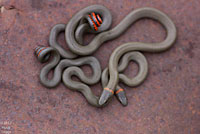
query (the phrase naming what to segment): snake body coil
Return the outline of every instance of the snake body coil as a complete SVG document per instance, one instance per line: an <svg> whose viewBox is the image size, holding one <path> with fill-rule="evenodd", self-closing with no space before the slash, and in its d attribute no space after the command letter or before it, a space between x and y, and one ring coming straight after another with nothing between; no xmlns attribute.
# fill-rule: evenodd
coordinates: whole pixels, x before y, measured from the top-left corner
<svg viewBox="0 0 200 134"><path fill-rule="evenodd" d="M120 61L118 68L119 78L120 82L122 82L129 86L136 86L142 83L146 77L148 72L148 64L146 59L143 55L142 53L138 52L129 52L124 55L123 56ZM139 71L135 77L134 78L130 78L125 75L122 73L126 68L129 65L127 64L131 61L135 61L139 66ZM122 105L126 106L128 102L127 103L127 99L124 91L118 84L115 89L115 94L119 100L122 104ZM101 79L102 87L105 87L107 85L110 78L108 77L109 75L109 71L106 67L102 73ZM109 89L105 89L108 90L109 93L110 91Z"/></svg>
<svg viewBox="0 0 200 134"><path fill-rule="evenodd" d="M50 62L41 69L40 76L40 80L43 85L50 88L57 86L61 80L61 76L64 69L68 72L69 71L70 72L70 76L73 75L75 75L81 80L85 83L89 85L92 85L96 83L100 80L101 74L101 67L97 59L93 57L90 56L72 60L73 59L64 59L60 61L60 56L57 50L51 47L37 47L35 51L37 57L40 62L46 62L52 55L52 58ZM100 106L98 103L98 97L97 97L94 95L89 87L86 89L85 87L83 92L81 89L81 87L83 84L82 85L78 85L79 92L80 91L81 91L88 101L91 104L95 106ZM82 66L80 65L89 65L91 68L93 72L92 76L86 76L83 72L78 66ZM68 82L64 76L64 80L63 81L66 86L71 87L75 86L76 88L77 84L73 85L73 81ZM49 72L53 69L54 69L54 73L52 79L48 79L48 76ZM74 83L79 83L75 81ZM72 70L73 68L73 72Z"/></svg>
<svg viewBox="0 0 200 134"><path fill-rule="evenodd" d="M123 105L127 105L127 99L124 91L117 83L122 82L129 86L136 86L142 83L147 76L148 66L146 59L141 53L135 51L154 52L161 52L170 48L175 41L176 37L176 29L174 24L168 16L162 12L156 9L147 7L134 10L127 15L117 26L110 30L109 31L112 21L112 16L108 9L100 5L93 5L83 9L74 15L70 20L67 25L63 24L58 24L53 27L50 34L49 43L51 47L47 48L39 47L36 50L36 54L40 62L46 62L51 56L52 58L50 62L42 68L40 75L40 80L43 85L47 87L55 87L62 79L64 84L69 88L80 92L84 95L90 104L97 107L100 107L107 103L114 93ZM167 32L167 35L165 40L159 43L152 43L132 42L126 43L116 48L111 55L109 61L109 66L103 72L101 78L102 86L104 89L100 97L95 96L88 85L94 84L99 81L101 73L101 68L97 59L93 57L86 57L75 59L78 56L83 56L92 54L105 42L116 38L126 31L132 24L142 18L148 18L156 20L164 26ZM139 64L139 73L133 78L129 78L122 73L132 59ZM58 35L61 31L65 31L65 38L70 51L64 50L58 43L56 39ZM79 67L86 64L90 65L93 71L93 75L88 78ZM90 43L86 45L83 44L83 37L85 33L92 33L96 35ZM47 76L50 71L55 68L53 78L49 80ZM82 82L72 80L71 76L77 76ZM66 59L60 60L60 56Z"/></svg>
<svg viewBox="0 0 200 134"><path fill-rule="evenodd" d="M109 73L110 77L109 81L107 85L104 89L102 94L99 101L99 104L102 105L112 96L112 93L105 89L108 89L114 91L117 83L118 83L119 79L119 75L117 70L120 57L124 54L131 51L136 51L155 52L161 52L171 47L175 41L176 37L176 29L174 24L168 16L158 10L151 8L142 8L131 12L129 15L127 15L125 19L117 26L112 30L113 34L109 35L112 37L117 35L121 33L122 32L118 32L118 34L116 34L117 30L121 29L121 31L125 30L125 29L137 20L146 17L154 19L161 23L165 28L167 31L167 36L165 40L159 43L149 43L133 42L127 43L120 46L115 49L111 56L109 60ZM126 27L125 25L126 22Z"/></svg>
<svg viewBox="0 0 200 134"><path fill-rule="evenodd" d="M65 31L65 29L66 25L64 24L58 24L54 26L51 30L49 38L49 42L50 46L56 49L63 58L72 59L72 58L76 58L78 56L70 51L68 51L62 48L61 46L57 41L57 37L59 34L60 33Z"/></svg>

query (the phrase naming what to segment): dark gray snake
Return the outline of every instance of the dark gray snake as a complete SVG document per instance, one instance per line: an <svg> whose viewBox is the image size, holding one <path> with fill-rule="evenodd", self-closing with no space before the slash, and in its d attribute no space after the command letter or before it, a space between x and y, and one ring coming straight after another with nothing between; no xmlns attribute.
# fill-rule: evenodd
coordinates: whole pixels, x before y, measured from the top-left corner
<svg viewBox="0 0 200 134"><path fill-rule="evenodd" d="M85 96L89 103L93 105L98 107L102 106L109 101L114 93L123 105L127 105L127 99L124 90L117 83L122 82L129 86L137 86L143 82L147 75L148 69L148 65L145 57L141 53L135 51L156 52L161 52L166 50L172 46L176 38L176 29L174 24L168 16L160 11L156 9L152 8L140 8L133 11L126 16L117 26L110 30L109 29L112 22L112 18L110 13L108 9L103 6L99 5L93 5L83 9L74 15L70 20L67 25L63 24L59 24L54 27L51 31L49 41L51 47L47 48L37 48L36 51L38 58L41 62L45 62L49 59L51 54L52 59L41 71L40 75L40 79L42 84L47 87L54 87L60 82L62 76L63 83L69 88L74 90L79 91ZM100 45L109 40L115 39L128 29L133 23L142 18L148 18L156 20L162 24L165 28L167 32L167 36L165 40L159 43L152 43L130 42L122 45L116 48L111 55L108 68L105 69L101 75L101 68L99 63L97 59L93 57L89 57L77 58L78 55L89 55L93 53L97 50ZM139 71L136 77L132 78L129 78L123 74L123 71L127 66L130 60L137 62L139 66ZM103 92L100 97L95 96L88 85L94 84L98 82L101 76L101 81L104 88ZM65 50L57 43L56 38L61 31L65 31L65 38L70 50L68 51ZM93 75L89 77L84 74L84 72L78 67L85 64L90 65L93 71ZM94 38L89 44L85 45L83 43L83 35L86 33L92 33L97 34ZM49 71L54 68L55 68L53 77L50 81L47 76ZM77 76L82 82L72 80L72 76ZM60 55L65 59L60 60Z"/></svg>

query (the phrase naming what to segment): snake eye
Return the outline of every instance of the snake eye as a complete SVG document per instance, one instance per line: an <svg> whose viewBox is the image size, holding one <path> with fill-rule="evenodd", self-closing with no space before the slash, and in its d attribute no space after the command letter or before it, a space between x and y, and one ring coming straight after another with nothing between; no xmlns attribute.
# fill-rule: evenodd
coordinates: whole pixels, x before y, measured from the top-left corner
<svg viewBox="0 0 200 134"><path fill-rule="evenodd" d="M44 51L45 53L48 48L46 47L42 47L40 46L35 49L35 54L37 58L40 62L45 62L49 59L50 55L51 54L45 54Z"/></svg>
<svg viewBox="0 0 200 134"><path fill-rule="evenodd" d="M92 13L87 16L89 16L88 20L91 27L96 31L98 31L98 27L100 27L102 23L102 20L99 14L95 14L93 11Z"/></svg>

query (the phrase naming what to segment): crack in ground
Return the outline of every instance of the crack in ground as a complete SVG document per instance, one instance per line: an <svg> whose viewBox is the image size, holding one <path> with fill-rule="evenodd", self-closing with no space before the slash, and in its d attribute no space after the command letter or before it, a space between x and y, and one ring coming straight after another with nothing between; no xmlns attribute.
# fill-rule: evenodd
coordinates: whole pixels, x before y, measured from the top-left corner
<svg viewBox="0 0 200 134"><path fill-rule="evenodd" d="M5 6L1 5L3 6L0 6L1 13L2 13L6 10L15 10L19 12L21 12L23 11L17 8L13 5Z"/></svg>

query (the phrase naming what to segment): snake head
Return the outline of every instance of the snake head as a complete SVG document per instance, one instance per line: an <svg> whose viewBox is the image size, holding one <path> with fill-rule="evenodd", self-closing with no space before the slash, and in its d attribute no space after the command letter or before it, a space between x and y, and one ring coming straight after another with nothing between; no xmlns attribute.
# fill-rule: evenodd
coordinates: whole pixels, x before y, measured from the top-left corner
<svg viewBox="0 0 200 134"><path fill-rule="evenodd" d="M99 14L97 14L93 12L86 17L90 26L94 31L98 31L98 27L100 27L103 21L102 20Z"/></svg>
<svg viewBox="0 0 200 134"><path fill-rule="evenodd" d="M128 103L127 98L125 92L122 88L121 88L117 90L116 89L115 94L117 98L123 106L127 106Z"/></svg>
<svg viewBox="0 0 200 134"><path fill-rule="evenodd" d="M41 63L45 62L50 58L50 54L48 53L50 48L48 47L37 46L39 47L35 48L35 54L37 58Z"/></svg>
<svg viewBox="0 0 200 134"><path fill-rule="evenodd" d="M104 88L103 92L99 100L99 105L101 105L101 106L108 102L108 100L110 100L114 93L114 91L108 88Z"/></svg>

